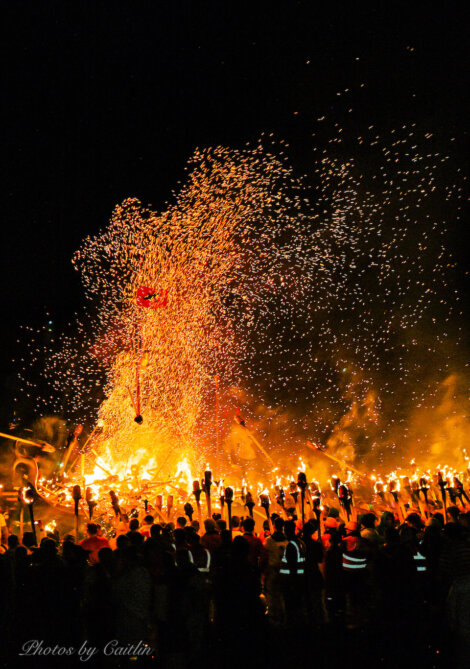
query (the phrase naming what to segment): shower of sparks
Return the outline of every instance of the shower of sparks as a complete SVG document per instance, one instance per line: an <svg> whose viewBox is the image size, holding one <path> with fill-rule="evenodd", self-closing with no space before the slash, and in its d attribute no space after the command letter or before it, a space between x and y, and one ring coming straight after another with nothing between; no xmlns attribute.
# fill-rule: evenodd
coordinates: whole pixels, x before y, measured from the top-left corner
<svg viewBox="0 0 470 669"><path fill-rule="evenodd" d="M397 435L406 440L409 407L418 408L438 391L431 383L431 372L449 373L449 363L443 348L448 338L447 327L459 296L449 300L448 275L453 263L445 247L444 205L461 195L461 185L451 186L440 176L448 157L427 147L432 137L420 135L413 126L393 130L387 138L375 135L371 125L366 136L356 138L358 153L364 145L373 153L374 175L355 159L337 158L343 131L338 127L333 150L325 149L306 176L298 178L280 149L271 153L261 146L238 151L222 148L197 151L189 163L187 181L166 211L157 213L131 198L116 208L105 232L86 241L72 260L82 276L89 303L86 316L77 318L73 333L50 342L45 356L37 334L31 336L23 381L23 395L36 393L27 371L32 359L45 366L43 373L51 394L38 397L37 412L53 412L91 422L101 419L104 427L94 443L109 463L128 463L143 453L155 459L155 467L174 467L184 454L194 463L214 449L214 375L219 374L224 436L232 425L234 407L242 398L269 445L294 447L309 437L335 447L351 447L351 454L394 446ZM145 309L136 296L142 285L165 293L166 299L160 308ZM139 395L143 424L134 422Z"/></svg>

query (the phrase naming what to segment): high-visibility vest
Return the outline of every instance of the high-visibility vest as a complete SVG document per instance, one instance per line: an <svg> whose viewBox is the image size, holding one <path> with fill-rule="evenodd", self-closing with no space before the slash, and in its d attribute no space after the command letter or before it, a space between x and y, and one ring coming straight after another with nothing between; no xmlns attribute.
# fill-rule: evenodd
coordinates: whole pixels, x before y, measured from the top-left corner
<svg viewBox="0 0 470 669"><path fill-rule="evenodd" d="M343 551L342 558L342 567L344 571L359 572L367 568L367 559L363 557L359 557L353 556Z"/></svg>
<svg viewBox="0 0 470 669"><path fill-rule="evenodd" d="M281 563L280 574L285 574L289 575L292 573L300 574L304 574L304 570L303 566L305 562L305 558L301 554L299 547L297 543L293 541L289 541L288 545L292 545L295 547L297 555L297 568L291 569L288 563L286 556L287 550L287 545L282 558Z"/></svg>
<svg viewBox="0 0 470 669"><path fill-rule="evenodd" d="M417 553L413 556L415 565L417 569L417 572L427 572L426 557L422 555L418 550Z"/></svg>
<svg viewBox="0 0 470 669"><path fill-rule="evenodd" d="M210 552L206 549L204 549L206 554L206 566L204 567L197 567L198 571L202 573L208 573L210 570L211 561L211 557ZM193 556L191 551L188 551L189 555L190 562L194 565L194 561Z"/></svg>

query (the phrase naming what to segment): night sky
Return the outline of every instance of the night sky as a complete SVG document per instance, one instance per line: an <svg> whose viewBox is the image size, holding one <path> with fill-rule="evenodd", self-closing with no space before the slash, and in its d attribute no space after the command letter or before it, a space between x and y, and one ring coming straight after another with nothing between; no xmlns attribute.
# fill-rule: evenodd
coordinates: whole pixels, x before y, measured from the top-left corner
<svg viewBox="0 0 470 669"><path fill-rule="evenodd" d="M308 169L316 118L328 114L341 124L343 111L338 107L337 91L350 88L356 128L373 123L381 130L414 121L421 130L436 133L445 153L452 149L452 166L468 172L467 120L470 112L467 96L469 65L467 3L373 2L202 3L198 2L5 2L1 3L3 157L1 246L2 250L1 407L2 430L11 413L10 394L16 377L10 360L16 356L20 325L40 326L50 318L58 331L83 304L82 286L69 260L83 238L105 226L115 204L132 195L159 209L169 199L194 148L222 144L237 148L267 132L290 142L290 160L299 171ZM460 267L458 280L468 310L469 285L465 275L468 247L463 239L469 216L464 214L460 223L448 222Z"/></svg>

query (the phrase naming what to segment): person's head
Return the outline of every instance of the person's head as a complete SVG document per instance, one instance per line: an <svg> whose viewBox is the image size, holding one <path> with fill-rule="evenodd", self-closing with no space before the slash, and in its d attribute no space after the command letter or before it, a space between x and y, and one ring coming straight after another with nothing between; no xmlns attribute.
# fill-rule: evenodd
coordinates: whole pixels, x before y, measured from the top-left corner
<svg viewBox="0 0 470 669"><path fill-rule="evenodd" d="M98 533L98 525L94 523L88 523L87 526L87 533L89 537L93 537L97 535Z"/></svg>
<svg viewBox="0 0 470 669"><path fill-rule="evenodd" d="M129 530L132 532L137 532L139 529L139 520L136 518L132 518L129 523Z"/></svg>
<svg viewBox="0 0 470 669"><path fill-rule="evenodd" d="M176 521L177 528L183 529L187 525L187 521L186 517L182 516L179 516Z"/></svg>
<svg viewBox="0 0 470 669"><path fill-rule="evenodd" d="M217 531L216 530L216 524L214 520L212 519L207 519L204 521L204 525L206 533L213 532Z"/></svg>
<svg viewBox="0 0 470 669"><path fill-rule="evenodd" d="M216 523L217 529L221 532L227 529L227 524L225 520L223 519L218 519Z"/></svg>
<svg viewBox="0 0 470 669"><path fill-rule="evenodd" d="M51 557L56 554L57 548L56 543L52 538L46 537L41 540L40 546L42 554L48 557Z"/></svg>
<svg viewBox="0 0 470 669"><path fill-rule="evenodd" d="M244 532L249 534L253 532L255 527L255 523L254 519L249 516L244 519L242 524Z"/></svg>
<svg viewBox="0 0 470 669"><path fill-rule="evenodd" d="M161 535L162 530L162 526L159 524L153 524L150 529L150 534L151 538L155 539Z"/></svg>
<svg viewBox="0 0 470 669"><path fill-rule="evenodd" d="M34 535L34 534L35 533L27 531L29 532L24 532L23 536L22 543L26 548L30 549L35 546L36 546L36 541Z"/></svg>
<svg viewBox="0 0 470 669"><path fill-rule="evenodd" d="M460 514L460 511L457 506L449 506L446 511L447 522L458 522Z"/></svg>
<svg viewBox="0 0 470 669"><path fill-rule="evenodd" d="M339 528L339 524L337 520L335 518L331 517L327 517L324 522L325 532L330 533L335 531Z"/></svg>
<svg viewBox="0 0 470 669"><path fill-rule="evenodd" d="M436 521L439 525L442 530L445 524L444 521L444 517L442 513L440 512L435 512L432 516L432 518L436 520Z"/></svg>
<svg viewBox="0 0 470 669"><path fill-rule="evenodd" d="M233 541L231 550L232 556L236 561L244 561L248 558L249 550L249 546L247 540L243 536L237 535Z"/></svg>
<svg viewBox="0 0 470 669"><path fill-rule="evenodd" d="M275 531L279 532L283 532L284 528L284 519L278 516L278 517L274 519L274 527Z"/></svg>
<svg viewBox="0 0 470 669"><path fill-rule="evenodd" d="M295 536L296 529L296 525L295 521L291 520L287 520L284 525L284 531L285 535L288 540L292 540Z"/></svg>
<svg viewBox="0 0 470 669"><path fill-rule="evenodd" d="M394 514L390 511L387 510L382 513L380 521L380 528L393 527L395 522L395 518Z"/></svg>
<svg viewBox="0 0 470 669"><path fill-rule="evenodd" d="M191 527L194 528L195 532L198 533L200 529L200 524L198 520L193 520L191 523Z"/></svg>
<svg viewBox="0 0 470 669"><path fill-rule="evenodd" d="M235 515L235 516L232 517L231 522L232 529L238 530L240 526L240 517Z"/></svg>
<svg viewBox="0 0 470 669"><path fill-rule="evenodd" d="M216 522L221 519L221 514L219 513L213 513L212 515L212 519Z"/></svg>
<svg viewBox="0 0 470 669"><path fill-rule="evenodd" d="M177 549L186 547L186 534L182 528L176 528L174 532L174 540L176 548Z"/></svg>
<svg viewBox="0 0 470 669"><path fill-rule="evenodd" d="M340 514L338 509L334 507L330 507L328 511L327 517L336 519L337 521L339 518Z"/></svg>
<svg viewBox="0 0 470 669"><path fill-rule="evenodd" d="M149 526L153 525L154 521L154 517L150 514L145 516L143 521L145 525Z"/></svg>
<svg viewBox="0 0 470 669"><path fill-rule="evenodd" d="M98 552L98 561L105 567L109 569L111 568L113 561L113 550L109 547L102 547Z"/></svg>
<svg viewBox="0 0 470 669"><path fill-rule="evenodd" d="M406 518L406 524L410 527L415 530L419 530L422 529L423 525L421 518L418 513L414 512L411 512Z"/></svg>
<svg viewBox="0 0 470 669"><path fill-rule="evenodd" d="M144 543L145 539L143 535L140 532L136 531L132 532L128 535L130 544L131 546L138 547L142 545Z"/></svg>
<svg viewBox="0 0 470 669"><path fill-rule="evenodd" d="M359 525L357 522L353 521L349 521L345 526L346 534L349 535L356 533L359 531Z"/></svg>
<svg viewBox="0 0 470 669"><path fill-rule="evenodd" d="M16 550L19 544L19 539L17 535L11 534L8 537L7 541L8 547L11 550Z"/></svg>
<svg viewBox="0 0 470 669"><path fill-rule="evenodd" d="M125 534L122 534L118 536L116 540L116 544L117 548L122 550L128 548L130 545L129 537Z"/></svg>
<svg viewBox="0 0 470 669"><path fill-rule="evenodd" d="M377 519L374 513L370 512L363 515L361 519L361 526L365 529L374 529L376 524Z"/></svg>
<svg viewBox="0 0 470 669"><path fill-rule="evenodd" d="M193 548L200 545L200 536L196 532L192 532L192 533L187 534L187 542L190 548Z"/></svg>

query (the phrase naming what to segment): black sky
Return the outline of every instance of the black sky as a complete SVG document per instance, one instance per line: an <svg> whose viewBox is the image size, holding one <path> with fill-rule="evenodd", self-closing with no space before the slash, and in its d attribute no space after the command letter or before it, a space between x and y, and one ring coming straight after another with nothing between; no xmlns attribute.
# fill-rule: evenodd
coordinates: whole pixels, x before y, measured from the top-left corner
<svg viewBox="0 0 470 669"><path fill-rule="evenodd" d="M221 144L239 147L266 131L291 142L291 162L303 169L309 162L315 118L336 111L336 92L350 87L356 122L389 128L411 122L438 134L446 153L450 137L457 137L451 149L456 168L467 169L468 74L469 70L467 3L437 2L249 2L141 2L137 0L101 2L16 2L0 2L2 57L1 99L3 158L1 244L2 251L1 336L2 418L8 413L7 389L12 382L11 358L15 355L19 326L43 324L48 310L58 329L82 303L82 290L69 260L83 238L105 226L115 204L132 195L159 208L183 175L184 164L196 147ZM467 217L453 231L456 252L464 274L468 247L462 243ZM462 276L462 291L469 289Z"/></svg>

